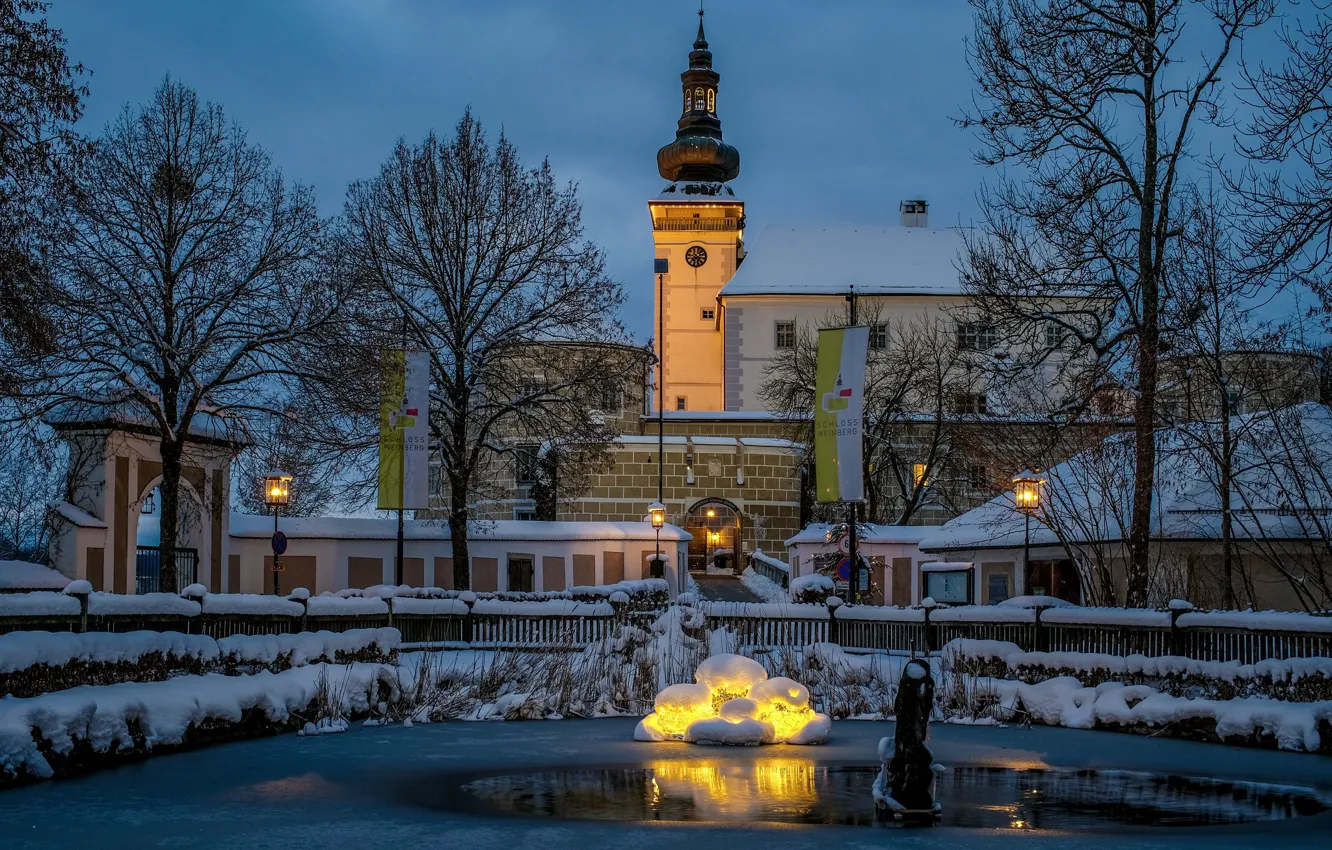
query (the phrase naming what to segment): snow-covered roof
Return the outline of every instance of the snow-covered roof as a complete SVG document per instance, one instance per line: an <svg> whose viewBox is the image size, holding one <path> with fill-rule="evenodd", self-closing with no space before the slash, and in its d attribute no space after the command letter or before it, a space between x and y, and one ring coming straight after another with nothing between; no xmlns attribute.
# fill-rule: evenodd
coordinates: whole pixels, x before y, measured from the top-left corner
<svg viewBox="0 0 1332 850"><path fill-rule="evenodd" d="M140 401L128 400L72 401L55 406L42 418L45 423L57 429L116 427L131 431L156 430L159 426L157 420ZM241 419L219 415L211 410L197 409L192 418L189 432L192 437L236 445L248 445L252 440Z"/></svg>
<svg viewBox="0 0 1332 850"><path fill-rule="evenodd" d="M867 532L858 538L860 542L882 544L916 544L924 537L935 531L937 527L921 526L900 526L867 524ZM833 525L822 523L811 523L794 536L785 541L786 546L801 544L828 544L827 536Z"/></svg>
<svg viewBox="0 0 1332 850"><path fill-rule="evenodd" d="M500 520L502 521L469 521L469 541L509 541L655 540L655 531L650 522L557 522ZM280 528L289 539L396 539L398 520L360 517L315 517L311 518L282 518ZM272 516L231 513L230 532L231 537L268 539L273 533ZM447 540L451 537L446 520L405 520L404 538L414 540ZM661 529L661 540L666 541L689 541L693 535L669 523Z"/></svg>
<svg viewBox="0 0 1332 850"><path fill-rule="evenodd" d="M44 565L21 561L0 560L0 590L63 590L70 582L69 577Z"/></svg>
<svg viewBox="0 0 1332 850"><path fill-rule="evenodd" d="M1292 540L1320 537L1332 530L1332 487L1323 471L1332 467L1332 410L1315 402L1292 407L1231 417L1230 424L1234 443L1232 519L1236 538ZM1032 547L1072 544L1121 541L1128 535L1133 481L1133 434L1122 432L1046 471L1041 514L1029 526ZM1219 540L1221 521L1218 465L1206 446L1220 446L1220 423L1192 423L1157 431L1157 465L1151 535L1158 540ZM1025 519L1008 492L942 525L919 543L923 551L1010 549L1023 546Z"/></svg>
<svg viewBox="0 0 1332 850"><path fill-rule="evenodd" d="M962 295L962 287L956 265L963 248L962 232L957 228L877 227L792 227L769 225L747 247L746 259L735 275L719 292L722 297L765 295L844 295L853 287L859 295Z"/></svg>
<svg viewBox="0 0 1332 850"><path fill-rule="evenodd" d="M76 526L88 528L108 528L107 524L86 511L68 502L60 501L50 503L50 509Z"/></svg>

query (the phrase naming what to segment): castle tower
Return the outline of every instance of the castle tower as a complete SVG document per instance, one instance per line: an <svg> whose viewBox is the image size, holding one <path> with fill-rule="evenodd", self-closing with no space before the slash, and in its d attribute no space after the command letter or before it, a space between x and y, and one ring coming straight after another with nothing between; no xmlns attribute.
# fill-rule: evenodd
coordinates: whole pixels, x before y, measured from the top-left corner
<svg viewBox="0 0 1332 850"><path fill-rule="evenodd" d="M658 150L657 159L660 176L672 182L649 204L657 259L669 260L669 274L653 280L655 306L653 332L659 357L664 358L664 374L657 374L657 400L668 410L724 410L723 324L717 294L743 260L744 206L727 183L740 174L739 150L723 141L717 109L718 74L713 70L701 9L698 36L689 55L689 68L681 74L683 105L675 140Z"/></svg>

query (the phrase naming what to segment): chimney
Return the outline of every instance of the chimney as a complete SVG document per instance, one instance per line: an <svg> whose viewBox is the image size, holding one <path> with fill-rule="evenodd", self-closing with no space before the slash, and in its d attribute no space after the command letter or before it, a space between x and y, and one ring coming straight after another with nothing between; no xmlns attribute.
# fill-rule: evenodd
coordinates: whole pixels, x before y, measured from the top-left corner
<svg viewBox="0 0 1332 850"><path fill-rule="evenodd" d="M928 227L928 201L919 199L917 200L905 200L900 203L901 225L905 227L918 227L923 228Z"/></svg>

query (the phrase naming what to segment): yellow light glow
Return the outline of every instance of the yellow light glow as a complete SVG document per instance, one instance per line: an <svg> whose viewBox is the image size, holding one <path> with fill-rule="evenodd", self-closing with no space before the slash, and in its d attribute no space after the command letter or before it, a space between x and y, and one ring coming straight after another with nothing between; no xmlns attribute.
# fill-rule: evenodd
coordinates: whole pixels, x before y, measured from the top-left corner
<svg viewBox="0 0 1332 850"><path fill-rule="evenodd" d="M1039 507L1041 498L1041 486L1045 480L1035 473L1029 472L1024 472L1013 478L1015 504L1021 510L1033 511Z"/></svg>
<svg viewBox="0 0 1332 850"><path fill-rule="evenodd" d="M715 509L709 508L706 512L706 516L709 518L715 518L716 514Z"/></svg>

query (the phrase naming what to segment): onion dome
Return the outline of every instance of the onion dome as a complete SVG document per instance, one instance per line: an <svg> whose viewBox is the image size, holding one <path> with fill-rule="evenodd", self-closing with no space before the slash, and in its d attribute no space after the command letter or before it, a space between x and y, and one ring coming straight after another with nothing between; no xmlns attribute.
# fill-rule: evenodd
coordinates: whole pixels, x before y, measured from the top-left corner
<svg viewBox="0 0 1332 850"><path fill-rule="evenodd" d="M723 182L735 179L740 172L740 155L737 149L723 141L720 121L717 115L716 101L719 76L712 68L712 56L704 33L703 12L700 8L700 20L697 38L689 55L689 68L681 74L683 97L683 112L679 122L675 141L661 148L657 155L660 176L671 181Z"/></svg>

